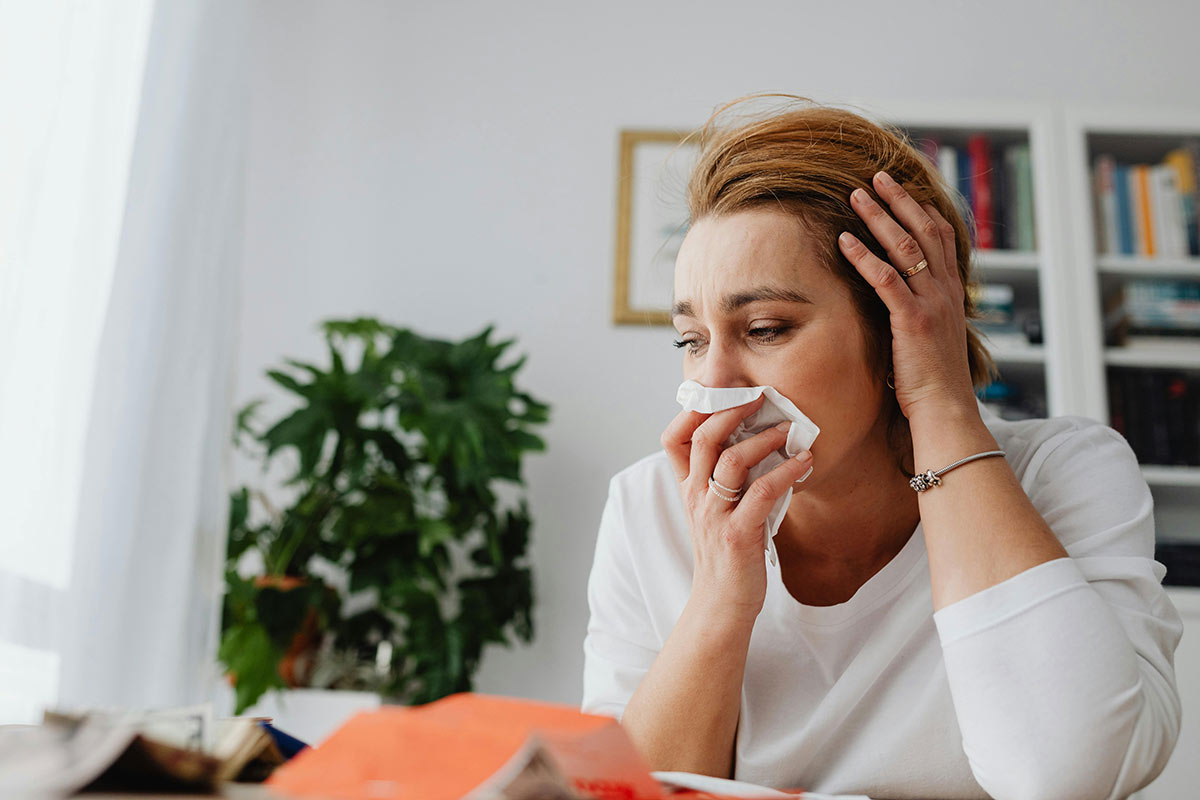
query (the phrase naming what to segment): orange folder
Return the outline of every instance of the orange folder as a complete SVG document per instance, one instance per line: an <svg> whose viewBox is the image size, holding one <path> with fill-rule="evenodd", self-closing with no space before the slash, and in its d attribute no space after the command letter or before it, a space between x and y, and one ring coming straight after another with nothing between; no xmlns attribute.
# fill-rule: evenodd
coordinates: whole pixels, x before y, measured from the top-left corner
<svg viewBox="0 0 1200 800"><path fill-rule="evenodd" d="M321 745L303 752L273 774L268 784L288 795L353 800L460 800L505 767L532 737L547 747L579 795L610 800L659 800L664 794L618 723L613 718L584 714L571 707L473 694L458 694L421 707L389 707L356 715Z"/></svg>

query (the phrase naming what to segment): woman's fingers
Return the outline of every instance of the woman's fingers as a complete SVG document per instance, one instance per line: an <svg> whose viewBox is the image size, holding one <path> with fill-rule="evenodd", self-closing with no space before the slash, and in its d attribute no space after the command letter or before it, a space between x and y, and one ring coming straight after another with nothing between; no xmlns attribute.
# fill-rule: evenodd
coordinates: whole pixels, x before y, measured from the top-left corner
<svg viewBox="0 0 1200 800"><path fill-rule="evenodd" d="M678 482L682 483L692 471L691 463L694 439L699 428L711 418L717 418L717 427L727 427L723 437L716 441L717 446L722 445L741 420L761 407L763 400L762 395L756 400L742 406L711 414L692 411L680 411L664 431L660 439ZM702 437L702 446L706 446L713 438L715 434L710 433ZM719 454L712 455L714 463ZM710 470L704 477L712 474Z"/></svg>
<svg viewBox="0 0 1200 800"><path fill-rule="evenodd" d="M774 427L760 432L723 451L718 459L713 474L714 479L724 487L736 492L743 486L750 470L769 454L783 446L786 441L790 423L781 423Z"/></svg>
<svg viewBox="0 0 1200 800"><path fill-rule="evenodd" d="M903 313L914 302L914 295L899 272L891 265L876 256L856 237L848 231L842 233L838 240L839 246L847 259L874 289L892 313Z"/></svg>
<svg viewBox="0 0 1200 800"><path fill-rule="evenodd" d="M937 226L942 244L943 256L946 272L945 281L955 292L961 303L964 292L961 275L958 268L955 229L940 213L934 205L926 203L922 207Z"/></svg>
<svg viewBox="0 0 1200 800"><path fill-rule="evenodd" d="M764 475L756 479L747 489L731 515L736 522L747 527L761 526L767 515L781 496L797 482L806 479L813 466L813 459L811 451L805 451L794 457L786 460Z"/></svg>
<svg viewBox="0 0 1200 800"><path fill-rule="evenodd" d="M698 427L692 435L689 464L689 477L694 481L703 481L703 490L707 491L707 480L714 472L717 461L723 451L730 436L743 420L761 408L765 398L761 395L755 400L740 406L714 413ZM701 489L698 482L695 489Z"/></svg>
<svg viewBox="0 0 1200 800"><path fill-rule="evenodd" d="M901 271L911 268L924 258L928 263L928 268L922 271L926 278L942 279L947 267L941 235L937 223L915 199L885 172L880 171L873 177L873 185L881 199L887 203L894 220L868 197L867 202L878 208L883 217L874 216L878 220L886 219L887 224L880 221L881 231L886 238L880 238L881 243L892 257L894 265ZM867 218L868 225L878 238L880 234L872 224L871 220Z"/></svg>
<svg viewBox="0 0 1200 800"><path fill-rule="evenodd" d="M660 440L678 482L682 483L688 477L692 434L711 415L693 411L680 411L664 431Z"/></svg>

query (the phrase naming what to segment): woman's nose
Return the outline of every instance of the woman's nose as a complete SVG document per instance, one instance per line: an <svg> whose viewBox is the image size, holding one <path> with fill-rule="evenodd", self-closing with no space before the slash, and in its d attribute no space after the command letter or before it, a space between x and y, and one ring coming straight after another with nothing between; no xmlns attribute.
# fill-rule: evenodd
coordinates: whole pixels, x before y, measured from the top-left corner
<svg viewBox="0 0 1200 800"><path fill-rule="evenodd" d="M701 371L702 375L696 378L702 385L709 387L738 387L755 385L748 379L743 361L733 345L715 340L710 342Z"/></svg>

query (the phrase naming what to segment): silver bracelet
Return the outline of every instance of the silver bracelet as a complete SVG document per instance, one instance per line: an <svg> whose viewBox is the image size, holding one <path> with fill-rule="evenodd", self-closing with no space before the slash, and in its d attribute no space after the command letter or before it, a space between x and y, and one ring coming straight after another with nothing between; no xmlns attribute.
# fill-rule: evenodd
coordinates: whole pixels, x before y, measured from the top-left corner
<svg viewBox="0 0 1200 800"><path fill-rule="evenodd" d="M991 457L1005 457L1005 452L1001 450L995 450L975 454L959 460L937 471L930 470L913 476L909 481L911 488L920 493L932 487L942 485L941 476L958 467L976 460Z"/></svg>

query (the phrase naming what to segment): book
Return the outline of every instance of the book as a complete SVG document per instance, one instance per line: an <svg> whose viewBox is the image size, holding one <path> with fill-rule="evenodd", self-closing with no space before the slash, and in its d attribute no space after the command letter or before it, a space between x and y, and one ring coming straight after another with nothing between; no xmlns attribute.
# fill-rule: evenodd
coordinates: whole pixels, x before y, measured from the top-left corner
<svg viewBox="0 0 1200 800"><path fill-rule="evenodd" d="M1197 171L1200 167L1191 150L1186 147L1181 147L1168 152L1163 161L1174 171L1180 198L1180 211L1184 228L1185 252L1189 255L1200 255L1200 199L1197 195ZM1200 151L1200 142L1196 147Z"/></svg>
<svg viewBox="0 0 1200 800"><path fill-rule="evenodd" d="M1032 165L1029 145L1022 143L1009 148L1008 152L1012 165L1012 182L1014 201L1014 211L1016 235L1017 240L1015 245L1019 250L1034 251L1037 247L1033 193Z"/></svg>
<svg viewBox="0 0 1200 800"><path fill-rule="evenodd" d="M213 721L209 705L141 712L97 710L81 712L46 712L42 725L0 731L0 797L65 796L82 791L213 792L225 781L259 781L284 760L259 720L247 718Z"/></svg>
<svg viewBox="0 0 1200 800"><path fill-rule="evenodd" d="M1140 463L1170 466L1200 466L1200 375L1165 369L1131 367L1110 369L1108 375L1110 425L1125 437Z"/></svg>
<svg viewBox="0 0 1200 800"><path fill-rule="evenodd" d="M1135 255L1135 240L1133 218L1133 197L1130 177L1131 171L1128 165L1118 164L1114 174L1115 184L1114 191L1117 208L1118 239L1119 247L1116 253L1127 255Z"/></svg>
<svg viewBox="0 0 1200 800"><path fill-rule="evenodd" d="M1114 158L1110 155L1101 155L1096 159L1093 169L1093 185L1094 217L1097 223L1097 252L1107 254L1116 254L1121 252L1116 191L1116 174L1117 166Z"/></svg>
<svg viewBox="0 0 1200 800"><path fill-rule="evenodd" d="M1154 236L1151 205L1149 173L1149 166L1145 164L1138 164L1131 167L1132 200L1131 205L1134 215L1135 251L1137 255L1154 256L1157 252Z"/></svg>
<svg viewBox="0 0 1200 800"><path fill-rule="evenodd" d="M970 198L976 221L976 246L980 249L996 249L994 202L992 187L993 182L991 157L989 139L983 134L974 134L968 140L968 150L970 166Z"/></svg>

